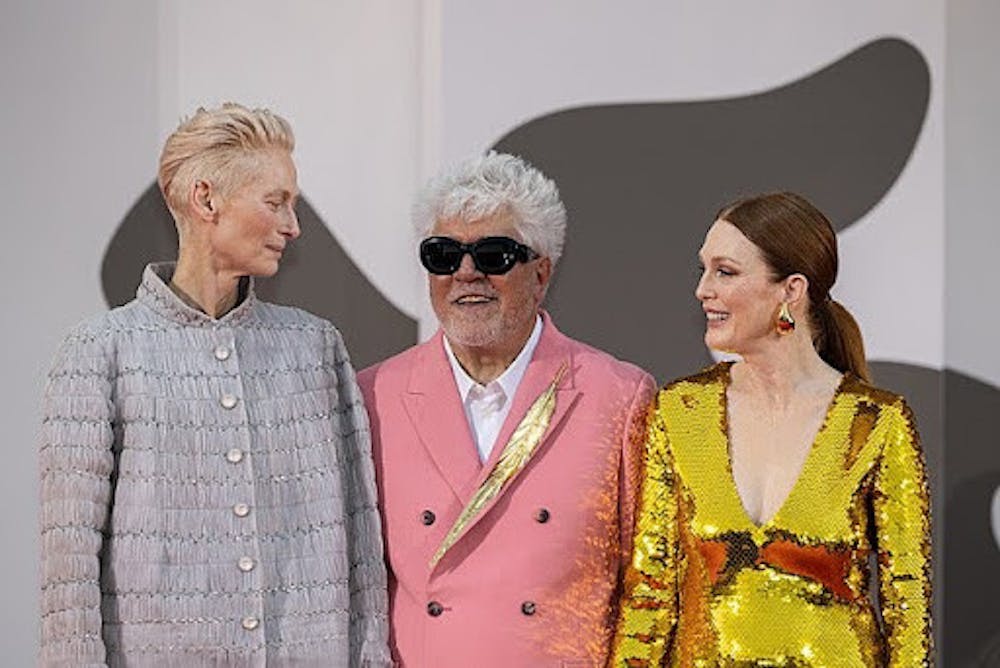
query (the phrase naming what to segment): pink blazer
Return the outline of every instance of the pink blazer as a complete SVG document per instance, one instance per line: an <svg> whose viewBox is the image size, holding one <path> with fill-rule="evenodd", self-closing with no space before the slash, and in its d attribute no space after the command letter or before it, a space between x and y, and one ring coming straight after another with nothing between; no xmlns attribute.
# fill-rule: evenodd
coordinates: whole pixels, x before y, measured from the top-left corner
<svg viewBox="0 0 1000 668"><path fill-rule="evenodd" d="M653 378L642 370L562 335L544 313L544 329L488 463L481 466L439 332L430 340L363 371L358 377L370 416L389 572L390 616L393 653L400 666L425 668L602 666L606 661L623 568L630 552L634 501L638 486L644 419L655 389ZM536 397L550 384L563 361L569 367L558 388L555 411L543 440L520 474L482 511L432 570L430 560L467 501L489 473L512 432Z"/></svg>

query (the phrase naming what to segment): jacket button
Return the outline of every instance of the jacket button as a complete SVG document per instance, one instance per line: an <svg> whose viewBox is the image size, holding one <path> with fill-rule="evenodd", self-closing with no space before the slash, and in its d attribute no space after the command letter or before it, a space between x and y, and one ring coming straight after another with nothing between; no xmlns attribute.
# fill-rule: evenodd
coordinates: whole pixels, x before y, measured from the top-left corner
<svg viewBox="0 0 1000 668"><path fill-rule="evenodd" d="M529 616L534 615L536 611L536 604L531 601L524 601L521 606L521 611L524 615Z"/></svg>
<svg viewBox="0 0 1000 668"><path fill-rule="evenodd" d="M540 508L535 514L535 520L539 523L545 523L549 521L550 517L550 512L545 508Z"/></svg>
<svg viewBox="0 0 1000 668"><path fill-rule="evenodd" d="M430 616L435 617L440 616L444 611L443 607L438 601L432 601L427 604L427 612Z"/></svg>
<svg viewBox="0 0 1000 668"><path fill-rule="evenodd" d="M430 510L424 510L421 514L421 521L423 525L428 526L434 524L436 517L434 513Z"/></svg>

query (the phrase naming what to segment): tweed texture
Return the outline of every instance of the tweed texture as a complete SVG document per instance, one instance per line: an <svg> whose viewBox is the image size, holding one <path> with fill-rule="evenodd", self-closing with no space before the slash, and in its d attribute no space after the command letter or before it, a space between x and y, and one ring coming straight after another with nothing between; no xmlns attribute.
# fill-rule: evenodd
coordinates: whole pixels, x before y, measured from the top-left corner
<svg viewBox="0 0 1000 668"><path fill-rule="evenodd" d="M147 266L135 300L77 327L64 342L48 378L41 440L42 666L388 666L386 581L366 413L342 339L332 324L302 311L257 301L250 283L244 301L218 321L184 304L168 287L172 264Z"/></svg>

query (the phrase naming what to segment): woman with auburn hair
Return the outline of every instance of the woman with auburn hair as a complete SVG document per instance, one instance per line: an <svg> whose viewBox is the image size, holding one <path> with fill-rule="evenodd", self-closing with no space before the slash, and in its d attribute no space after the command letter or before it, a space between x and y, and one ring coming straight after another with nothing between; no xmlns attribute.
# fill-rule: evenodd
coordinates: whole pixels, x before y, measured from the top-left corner
<svg viewBox="0 0 1000 668"><path fill-rule="evenodd" d="M228 104L216 109L200 109L165 140L158 181L179 233L179 261L148 265L134 301L79 325L65 340L51 371L45 397L41 449L41 666L388 666L386 583L367 418L340 333L328 322L298 309L258 301L252 277L274 275L287 245L300 236L295 204L299 193L292 155L294 140L289 123L270 111Z"/></svg>
<svg viewBox="0 0 1000 668"><path fill-rule="evenodd" d="M632 560L627 572L613 652L615 666L927 666L931 662L929 501L924 466L912 413L902 397L870 385L860 332L850 313L830 296L838 265L836 236L827 218L805 199L789 192L745 198L719 211L699 253L703 269L695 293L708 319L704 342L712 349L739 354L739 362L723 362L663 387L651 409L645 468Z"/></svg>

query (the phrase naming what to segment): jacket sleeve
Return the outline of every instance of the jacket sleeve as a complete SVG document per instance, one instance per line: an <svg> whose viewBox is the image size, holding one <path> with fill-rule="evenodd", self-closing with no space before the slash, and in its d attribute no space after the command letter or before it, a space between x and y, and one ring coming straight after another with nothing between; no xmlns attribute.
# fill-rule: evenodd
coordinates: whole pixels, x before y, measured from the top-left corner
<svg viewBox="0 0 1000 668"><path fill-rule="evenodd" d="M340 416L340 427L343 435L342 472L345 494L346 530L348 543L350 602L350 665L371 668L392 667L392 661L388 647L388 600L381 527L378 509L369 425L361 391L339 332L332 328L328 334L328 349L333 355L337 378L338 404L335 409Z"/></svg>
<svg viewBox="0 0 1000 668"><path fill-rule="evenodd" d="M877 535L881 613L885 628L890 667L931 666L931 634L930 529L929 496L924 463L912 412L905 402L900 400L889 408L889 424L883 451L876 474L874 494L874 516Z"/></svg>
<svg viewBox="0 0 1000 668"><path fill-rule="evenodd" d="M632 553L632 543L635 526L635 518L642 481L644 464L645 439L647 431L647 419L650 414L650 406L656 394L655 380L648 374L643 372L636 384L629 402L622 439L622 470L619 494L621 565L629 564Z"/></svg>
<svg viewBox="0 0 1000 668"><path fill-rule="evenodd" d="M678 485L670 453L668 433L663 414L663 391L657 402L651 407L645 443L645 458L635 523L632 557L626 570L623 593L611 654L611 666L660 666L669 643L677 620L678 540Z"/></svg>
<svg viewBox="0 0 1000 668"><path fill-rule="evenodd" d="M111 475L114 467L113 446L113 353L109 344L99 336L80 328L66 339L59 351L49 375L43 403L43 420L40 438L41 622L40 666L105 666L106 656L102 635L100 556L111 500Z"/></svg>

